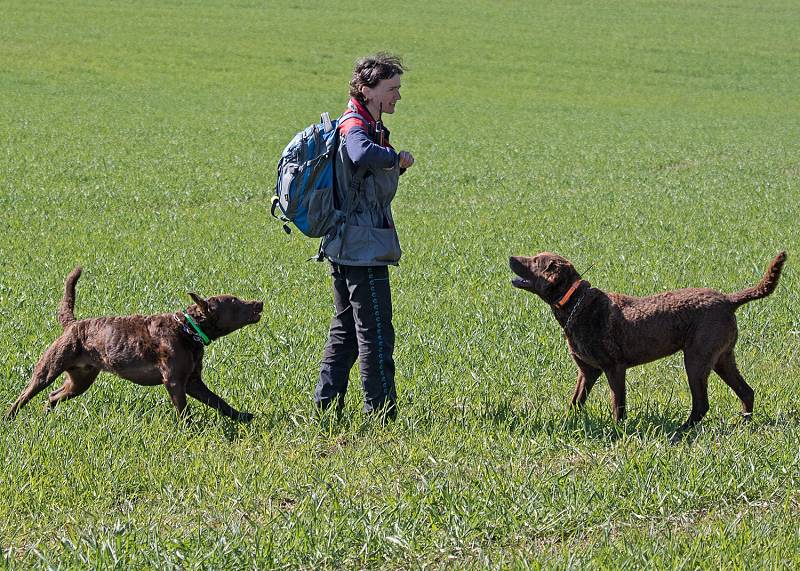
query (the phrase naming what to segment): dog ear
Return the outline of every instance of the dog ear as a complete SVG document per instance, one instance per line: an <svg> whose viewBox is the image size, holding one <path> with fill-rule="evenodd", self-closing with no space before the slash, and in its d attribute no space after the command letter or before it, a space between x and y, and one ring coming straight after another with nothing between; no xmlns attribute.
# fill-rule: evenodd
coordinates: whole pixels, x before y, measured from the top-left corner
<svg viewBox="0 0 800 571"><path fill-rule="evenodd" d="M558 265L557 260L551 259L546 265L543 271L545 279L549 282L554 283L557 281L558 277L557 273Z"/></svg>
<svg viewBox="0 0 800 571"><path fill-rule="evenodd" d="M188 292L188 294L197 305L203 314L208 314L208 305L205 299L193 292Z"/></svg>

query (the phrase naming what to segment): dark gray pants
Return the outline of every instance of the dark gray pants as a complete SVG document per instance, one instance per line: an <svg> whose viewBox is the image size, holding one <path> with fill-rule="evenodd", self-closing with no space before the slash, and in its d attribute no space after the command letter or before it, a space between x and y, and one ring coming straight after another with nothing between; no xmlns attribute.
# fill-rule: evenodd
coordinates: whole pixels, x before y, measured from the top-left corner
<svg viewBox="0 0 800 571"><path fill-rule="evenodd" d="M344 405L344 397L347 390L350 370L358 358L364 397L364 410L369 413L384 410L390 416L394 416L396 410L395 365L392 356L395 338L392 322L392 306L388 267L384 266L365 267L340 265L331 262L335 312L330 327L329 335L322 360L319 381L315 390L314 401L321 408L326 408L336 401L340 410Z"/></svg>

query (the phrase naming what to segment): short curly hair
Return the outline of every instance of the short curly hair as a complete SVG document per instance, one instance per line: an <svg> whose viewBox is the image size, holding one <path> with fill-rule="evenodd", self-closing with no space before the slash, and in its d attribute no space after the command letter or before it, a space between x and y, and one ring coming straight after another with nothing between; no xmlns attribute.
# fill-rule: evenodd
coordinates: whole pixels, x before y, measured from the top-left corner
<svg viewBox="0 0 800 571"><path fill-rule="evenodd" d="M406 68L404 66L400 57L386 52L379 52L379 53L361 58L356 61L349 87L350 96L354 98L363 104L366 103L361 92L362 87L374 87L382 80L403 74Z"/></svg>

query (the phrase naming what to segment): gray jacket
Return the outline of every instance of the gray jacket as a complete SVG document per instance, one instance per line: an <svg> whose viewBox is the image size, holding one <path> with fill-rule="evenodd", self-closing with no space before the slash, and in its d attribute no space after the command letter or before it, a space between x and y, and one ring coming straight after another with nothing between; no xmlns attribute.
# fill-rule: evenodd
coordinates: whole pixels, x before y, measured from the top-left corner
<svg viewBox="0 0 800 571"><path fill-rule="evenodd" d="M322 240L321 250L323 255L335 263L356 266L374 266L397 265L402 254L391 211L391 202L396 194L400 172L397 155L391 147L381 147L366 139L367 133L361 126L342 133L334 167L336 180L335 199L340 221ZM353 178L363 172L363 178L357 192L352 192ZM351 153L356 160L351 160Z"/></svg>

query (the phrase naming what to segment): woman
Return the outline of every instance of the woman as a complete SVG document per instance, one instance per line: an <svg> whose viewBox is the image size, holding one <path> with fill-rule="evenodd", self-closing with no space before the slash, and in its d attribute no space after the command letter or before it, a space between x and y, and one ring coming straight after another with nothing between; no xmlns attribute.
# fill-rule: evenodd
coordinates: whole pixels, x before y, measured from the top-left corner
<svg viewBox="0 0 800 571"><path fill-rule="evenodd" d="M314 399L319 408L326 409L335 401L340 412L343 407L350 369L358 358L364 394L364 411L384 414L392 418L396 416L395 366L392 356L395 338L392 322L392 307L388 266L398 264L401 254L390 206L397 190L399 176L414 164L414 157L407 151L396 152L390 143L389 132L381 123L382 114L393 114L400 98L401 79L404 69L401 60L393 55L382 53L357 60L350 84L350 101L338 127L340 138L335 165L337 207L344 213L344 222L322 240L321 251L331 264L335 311L323 357Z"/></svg>

